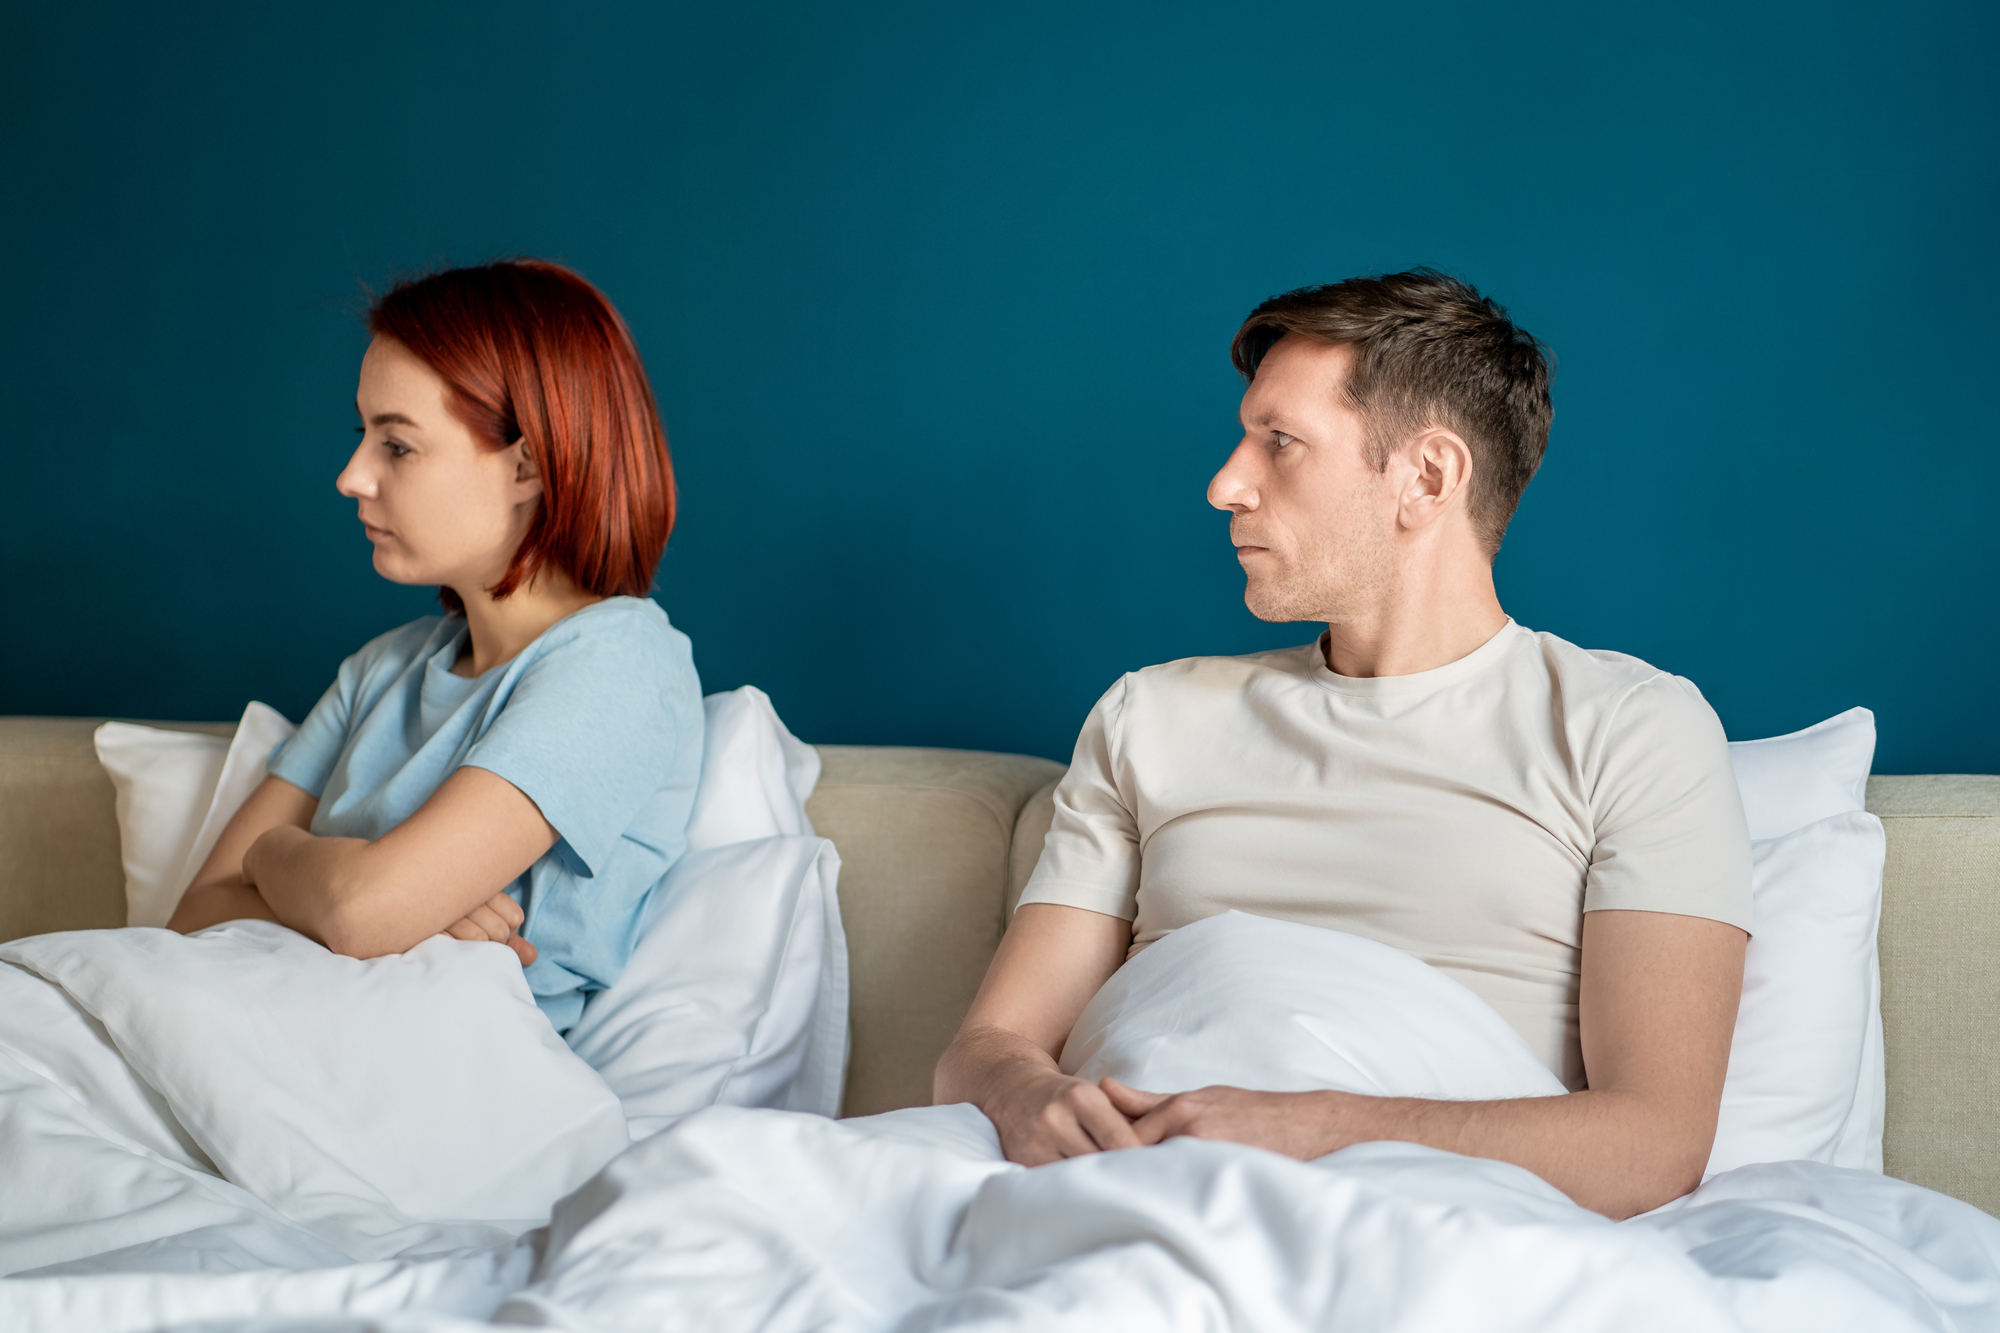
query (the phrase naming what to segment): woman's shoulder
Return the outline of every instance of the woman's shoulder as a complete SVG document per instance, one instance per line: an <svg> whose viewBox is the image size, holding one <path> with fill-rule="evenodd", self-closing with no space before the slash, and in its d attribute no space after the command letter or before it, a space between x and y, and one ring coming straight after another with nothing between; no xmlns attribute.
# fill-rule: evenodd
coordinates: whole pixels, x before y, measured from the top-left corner
<svg viewBox="0 0 2000 1333"><path fill-rule="evenodd" d="M464 622L458 618L431 614L385 632L369 640L346 660L342 668L366 673L386 668L398 671L437 648L442 638L456 632L456 627Z"/></svg>
<svg viewBox="0 0 2000 1333"><path fill-rule="evenodd" d="M544 635L537 657L548 664L565 660L626 663L654 674L693 677L692 645L687 635L672 625L666 613L650 598L619 596L606 598L565 618Z"/></svg>

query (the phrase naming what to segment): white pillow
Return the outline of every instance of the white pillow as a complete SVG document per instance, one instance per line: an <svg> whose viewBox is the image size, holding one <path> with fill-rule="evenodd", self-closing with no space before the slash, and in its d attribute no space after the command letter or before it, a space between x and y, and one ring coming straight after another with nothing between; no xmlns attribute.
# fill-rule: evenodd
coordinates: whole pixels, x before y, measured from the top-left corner
<svg viewBox="0 0 2000 1333"><path fill-rule="evenodd" d="M1880 825L1865 816L1866 786L1877 736L1872 711L1855 707L1797 733L1729 745L1753 847L1753 888L1756 931L1746 955L1746 987L1734 1038L1732 1061L1710 1172L1757 1160L1811 1160L1880 1171L1886 1075L1876 943L1883 853ZM1819 1022L1791 1000L1794 985L1846 1018L1839 1026ZM1789 836L1845 814L1865 817L1780 847ZM1831 1122L1845 1126L1830 1149L1821 1130Z"/></svg>
<svg viewBox="0 0 2000 1333"><path fill-rule="evenodd" d="M109 721L94 732L95 750L114 786L128 901L128 926L164 926L231 817L264 777L269 754L296 729L269 706L254 701L246 708L233 739Z"/></svg>
<svg viewBox="0 0 2000 1333"><path fill-rule="evenodd" d="M839 859L830 841L795 835L739 842L685 854L654 893L635 953L617 983L592 997L568 1037L571 1047L600 1072L621 1100L634 1140L657 1132L692 1111L722 1105L802 1110L832 1117L838 1113L846 1062L848 1002L847 956L836 891Z"/></svg>
<svg viewBox="0 0 2000 1333"><path fill-rule="evenodd" d="M297 730L272 707L251 703L231 738L122 723L105 723L91 736L112 785L118 811L118 845L126 873L126 924L164 927L232 816L262 781L271 753Z"/></svg>
<svg viewBox="0 0 2000 1333"><path fill-rule="evenodd" d="M781 722L767 696L753 685L704 697L705 725L701 775L688 830L688 850L696 851L762 838L814 834L804 806L818 780L821 765L816 749L794 738Z"/></svg>
<svg viewBox="0 0 2000 1333"><path fill-rule="evenodd" d="M658 1132L686 1113L711 1105L761 1106L838 1115L848 1049L848 959L837 894L839 859L831 844L815 836L804 806L819 776L818 751L790 735L763 691L747 686L706 696L702 774L688 830L688 850L653 894L633 957L615 985L591 998L568 1039L620 1094L635 1138Z"/></svg>
<svg viewBox="0 0 2000 1333"><path fill-rule="evenodd" d="M410 1220L471 1220L533 1224L630 1142L619 1105L601 1078L567 1049L535 1004L517 960L505 948L437 936L404 953L363 961L338 955L273 922L238 920L189 936L153 929L64 932L0 945L0 955L58 984L93 1017L226 1177L302 1224L323 1230L388 1208Z"/></svg>
<svg viewBox="0 0 2000 1333"><path fill-rule="evenodd" d="M1777 737L1731 743L1728 748L1753 843L1771 840L1831 816L1865 809L1866 787L1877 737L1872 711L1858 706L1801 731Z"/></svg>
<svg viewBox="0 0 2000 1333"><path fill-rule="evenodd" d="M1705 1175L1759 1162L1805 1160L1880 1172L1885 1092L1877 937L1886 842L1880 820L1857 811L1839 814L1753 846L1754 934L1747 949L1744 985L1714 1146Z"/></svg>
<svg viewBox="0 0 2000 1333"><path fill-rule="evenodd" d="M1178 1092L1218 1083L1273 1092L1329 1088L1371 1095L1467 1100L1560 1095L1566 1090L1519 1033L1482 999L1441 972L1393 947L1329 929L1228 911L1174 930L1122 966L1084 1008L1061 1054L1062 1070L1093 1081L1108 1075L1143 1091Z"/></svg>

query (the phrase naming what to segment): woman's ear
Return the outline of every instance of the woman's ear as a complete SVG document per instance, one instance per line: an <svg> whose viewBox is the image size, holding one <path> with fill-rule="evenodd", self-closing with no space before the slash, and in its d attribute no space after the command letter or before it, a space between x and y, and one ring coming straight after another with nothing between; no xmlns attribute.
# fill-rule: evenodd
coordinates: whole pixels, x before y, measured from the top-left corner
<svg viewBox="0 0 2000 1333"><path fill-rule="evenodd" d="M524 501L542 495L543 485L540 473L523 436L508 447L508 452L513 455L516 467L515 483L520 492L520 499Z"/></svg>

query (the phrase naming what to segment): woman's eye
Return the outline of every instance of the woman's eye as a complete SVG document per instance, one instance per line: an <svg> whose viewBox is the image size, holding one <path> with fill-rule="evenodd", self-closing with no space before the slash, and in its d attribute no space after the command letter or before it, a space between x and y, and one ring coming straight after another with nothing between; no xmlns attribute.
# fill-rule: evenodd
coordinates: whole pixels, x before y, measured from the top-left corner
<svg viewBox="0 0 2000 1333"><path fill-rule="evenodd" d="M385 440L383 444L393 458L400 458L410 453L410 449L391 440Z"/></svg>

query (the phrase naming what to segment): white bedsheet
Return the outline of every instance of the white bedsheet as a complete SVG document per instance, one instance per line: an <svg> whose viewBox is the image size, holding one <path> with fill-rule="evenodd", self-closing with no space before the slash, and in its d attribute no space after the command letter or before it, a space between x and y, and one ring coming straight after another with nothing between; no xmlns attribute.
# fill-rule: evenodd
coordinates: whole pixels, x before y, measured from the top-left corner
<svg viewBox="0 0 2000 1333"><path fill-rule="evenodd" d="M1806 1164L1753 1167L1719 1176L1677 1206L1619 1225L1580 1209L1525 1170L1403 1144L1363 1144L1310 1164L1231 1144L1184 1140L1025 1170L1000 1162L985 1119L969 1108L945 1106L834 1124L753 1111L711 1111L627 1153L559 1209L536 1282L499 1308L500 1321L589 1330L1094 1330L1452 1330L1459 1333L1632 1333L1636 1331L2000 1329L2000 1223L1962 1203L1864 1172Z"/></svg>
<svg viewBox="0 0 2000 1333"><path fill-rule="evenodd" d="M1307 1164L1238 1145L1187 1140L1024 1170L1001 1160L991 1126L970 1106L927 1108L844 1122L772 1110L708 1109L630 1148L557 1206L548 1228L516 1237L502 1227L430 1223L371 1233L398 1247L358 1259L221 1180L89 1021L37 978L0 966L0 1015L0 1070L0 1256L18 1277L0 1283L0 1330L112 1333L164 1327L335 1333L457 1333L494 1324L568 1329L783 1333L946 1330L1449 1330L1453 1333L1643 1333L1647 1330L2000 1333L2000 1222L1952 1199L1867 1172L1800 1163L1746 1167L1714 1177L1688 1198L1641 1218L1613 1225L1518 1168L1408 1145L1367 1143ZM1363 1031L1343 1034L1341 1059L1379 1068ZM1449 1069L1452 1043L1478 1034L1437 1031L1428 1070ZM16 1222L35 1212L74 1223L29 1235Z"/></svg>
<svg viewBox="0 0 2000 1333"><path fill-rule="evenodd" d="M484 1315L528 1277L534 1254L519 1238L545 1221L554 1202L629 1143L617 1098L542 1020L510 955L440 937L398 957L364 963L338 958L267 922L241 922L191 939L154 929L41 936L0 947L0 1276L0 1330L151 1329L208 1317L261 1313L437 1309Z"/></svg>
<svg viewBox="0 0 2000 1333"><path fill-rule="evenodd" d="M492 1323L606 1333L803 1333L1036 1330L1429 1333L1901 1332L1981 1333L2000 1327L2000 1224L1964 1204L1869 1173L1811 1164L1748 1167L1715 1178L1672 1208L1617 1225L1577 1208L1526 1171L1407 1145L1370 1143L1307 1164L1237 1145L1188 1140L1024 1170L997 1160L990 1129L974 1109L943 1106L839 1123L793 1113L715 1108L634 1147L560 1207L530 1281L491 1310ZM267 1280L265 1291L285 1303L254 1319L202 1327L325 1333L456 1333L486 1325L472 1307L526 1270L527 1245L510 1255L413 1264L338 1287L335 1272ZM134 1328L101 1319L109 1302L72 1285L68 1321L7 1327ZM292 1318L308 1296L347 1317ZM31 1282L51 1309L61 1282Z"/></svg>

